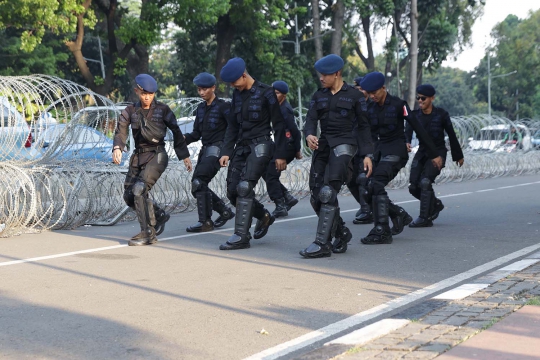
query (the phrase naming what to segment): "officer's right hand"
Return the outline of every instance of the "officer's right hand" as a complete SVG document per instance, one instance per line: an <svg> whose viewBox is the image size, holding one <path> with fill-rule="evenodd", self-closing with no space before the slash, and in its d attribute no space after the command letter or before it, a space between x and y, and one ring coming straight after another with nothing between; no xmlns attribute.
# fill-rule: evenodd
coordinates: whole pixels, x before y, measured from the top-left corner
<svg viewBox="0 0 540 360"><path fill-rule="evenodd" d="M122 151L119 149L114 149L112 155L112 159L114 164L120 164L122 157Z"/></svg>
<svg viewBox="0 0 540 360"><path fill-rule="evenodd" d="M306 138L307 143L309 148L312 150L317 150L318 148L318 139L316 136L312 135L308 135Z"/></svg>
<svg viewBox="0 0 540 360"><path fill-rule="evenodd" d="M183 160L184 164L188 172L191 172L192 170L192 165L191 161L189 157L188 157L184 159Z"/></svg>
<svg viewBox="0 0 540 360"><path fill-rule="evenodd" d="M437 158L432 159L432 162L435 167L440 170L441 169L443 165L443 161L441 156L435 157Z"/></svg>
<svg viewBox="0 0 540 360"><path fill-rule="evenodd" d="M220 158L219 162L221 166L222 167L226 167L228 164L229 160L229 156L225 156L225 155Z"/></svg>
<svg viewBox="0 0 540 360"><path fill-rule="evenodd" d="M407 151L410 152L412 151L412 148L410 143L408 143L406 144L407 148Z"/></svg>
<svg viewBox="0 0 540 360"><path fill-rule="evenodd" d="M302 159L303 157L301 151L299 151L295 154L295 158L298 159Z"/></svg>

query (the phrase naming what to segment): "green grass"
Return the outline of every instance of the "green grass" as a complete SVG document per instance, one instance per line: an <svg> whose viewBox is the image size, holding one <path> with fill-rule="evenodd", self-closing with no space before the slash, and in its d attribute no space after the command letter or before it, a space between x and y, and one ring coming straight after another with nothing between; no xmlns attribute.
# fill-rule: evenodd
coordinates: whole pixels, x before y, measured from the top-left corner
<svg viewBox="0 0 540 360"><path fill-rule="evenodd" d="M419 322L419 319L415 318L411 318L413 319L407 319L409 320L413 323Z"/></svg>
<svg viewBox="0 0 540 360"><path fill-rule="evenodd" d="M497 318L492 318L489 322L489 323L483 326L481 330L485 330L490 328L491 327L500 320Z"/></svg>
<svg viewBox="0 0 540 360"><path fill-rule="evenodd" d="M531 298L527 301L525 305L531 305L540 306L540 297L538 296Z"/></svg>
<svg viewBox="0 0 540 360"><path fill-rule="evenodd" d="M355 354L360 352L365 351L365 349L361 347L354 347L356 348L352 348L346 351L346 354L351 355L351 354Z"/></svg>

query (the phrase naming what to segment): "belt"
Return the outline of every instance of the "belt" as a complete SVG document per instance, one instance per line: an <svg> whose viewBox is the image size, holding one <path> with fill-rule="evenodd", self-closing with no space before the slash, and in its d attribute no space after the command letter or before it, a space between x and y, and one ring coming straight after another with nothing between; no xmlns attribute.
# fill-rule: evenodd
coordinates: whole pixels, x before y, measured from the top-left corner
<svg viewBox="0 0 540 360"><path fill-rule="evenodd" d="M250 145L251 143L256 144L260 142L266 141L270 141L272 137L268 136L263 136L261 137L260 137L252 139L242 140L240 143L243 145Z"/></svg>
<svg viewBox="0 0 540 360"><path fill-rule="evenodd" d="M165 147L163 146L156 146L152 147L138 148L134 150L134 153L137 154L148 152L156 152L165 151Z"/></svg>

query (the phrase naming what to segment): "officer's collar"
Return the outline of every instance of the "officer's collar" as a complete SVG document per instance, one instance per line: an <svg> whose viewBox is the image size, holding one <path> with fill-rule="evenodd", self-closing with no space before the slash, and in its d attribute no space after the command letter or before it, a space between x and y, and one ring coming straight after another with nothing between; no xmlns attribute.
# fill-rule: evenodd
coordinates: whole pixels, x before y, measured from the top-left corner
<svg viewBox="0 0 540 360"><path fill-rule="evenodd" d="M338 92L343 90L344 91L345 91L352 86L349 85L344 81L342 86L340 90ZM326 92L330 91L330 88L323 88L322 92ZM337 92L336 93L337 95Z"/></svg>
<svg viewBox="0 0 540 360"><path fill-rule="evenodd" d="M260 82L254 78L253 77L254 81L254 82L252 86L248 91L252 93L255 93L256 91L256 89L259 85L260 87Z"/></svg>
<svg viewBox="0 0 540 360"><path fill-rule="evenodd" d="M385 103L384 101L385 105L386 105L390 104L392 95L388 92L386 94Z"/></svg>
<svg viewBox="0 0 540 360"><path fill-rule="evenodd" d="M142 110L146 110L142 108L142 104L140 100L138 101L134 104L135 108L141 108ZM157 100L155 99L154 99L151 104L149 109L146 109L147 110L155 108L156 104L157 104Z"/></svg>

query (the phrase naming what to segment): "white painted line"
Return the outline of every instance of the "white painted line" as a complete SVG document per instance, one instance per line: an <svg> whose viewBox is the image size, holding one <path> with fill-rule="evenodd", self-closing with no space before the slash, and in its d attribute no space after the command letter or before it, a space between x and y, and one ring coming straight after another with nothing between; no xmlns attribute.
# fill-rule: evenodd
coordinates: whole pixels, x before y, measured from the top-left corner
<svg viewBox="0 0 540 360"><path fill-rule="evenodd" d="M438 198L443 198L454 197L466 195L474 193L472 192L463 192L465 193L450 194L448 195L438 196Z"/></svg>
<svg viewBox="0 0 540 360"><path fill-rule="evenodd" d="M409 319L384 319L369 325L344 336L324 344L325 346L335 344L360 346L374 339L387 334L404 326L411 322Z"/></svg>
<svg viewBox="0 0 540 360"><path fill-rule="evenodd" d="M475 279L475 283L482 284L487 283L492 284L516 272L512 270L510 271L497 270L495 271L490 273L479 278Z"/></svg>
<svg viewBox="0 0 540 360"><path fill-rule="evenodd" d="M536 259L526 259L519 261L500 269L500 270L505 271L519 271L524 269L538 262L540 260Z"/></svg>
<svg viewBox="0 0 540 360"><path fill-rule="evenodd" d="M481 190L475 191L479 193L483 192L487 192L497 190L495 189L483 189L485 190Z"/></svg>
<svg viewBox="0 0 540 360"><path fill-rule="evenodd" d="M433 299L444 300L459 300L469 296L489 286L491 284L489 283L485 284L465 284L453 289L446 292L433 297Z"/></svg>
<svg viewBox="0 0 540 360"><path fill-rule="evenodd" d="M345 319L299 337L273 347L246 358L244 360L274 360L310 345L326 339L353 327L360 325L365 322L383 315L388 312L400 308L418 300L424 298L448 288L518 258L540 249L540 243L504 256L482 265L462 273L423 288L370 309L356 314Z"/></svg>
<svg viewBox="0 0 540 360"><path fill-rule="evenodd" d="M540 252L537 252L528 256L527 255L527 259L540 259Z"/></svg>
<svg viewBox="0 0 540 360"><path fill-rule="evenodd" d="M498 189L505 189L518 187L522 186L526 186L530 185L539 184L540 182L532 182L530 183L525 183L509 186L505 186L497 188Z"/></svg>

